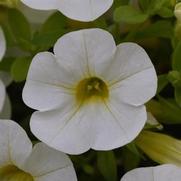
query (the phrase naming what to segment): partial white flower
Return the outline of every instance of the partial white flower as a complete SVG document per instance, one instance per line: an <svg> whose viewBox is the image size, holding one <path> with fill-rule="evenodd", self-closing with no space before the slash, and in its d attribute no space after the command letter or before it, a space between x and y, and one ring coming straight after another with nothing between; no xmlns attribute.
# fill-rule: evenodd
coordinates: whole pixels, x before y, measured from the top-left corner
<svg viewBox="0 0 181 181"><path fill-rule="evenodd" d="M163 165L154 167L140 168L135 169L125 174L121 180L122 181L180 181L181 177L181 168L175 166L170 164L167 164Z"/></svg>
<svg viewBox="0 0 181 181"><path fill-rule="evenodd" d="M60 38L54 46L54 54L47 52L43 52L36 55L33 60L29 70L26 83L23 92L23 99L26 104L32 108L39 110L33 114L30 124L32 132L41 140L50 146L67 153L74 154L79 154L92 148L96 150L110 150L124 145L132 141L139 133L143 127L147 118L144 103L154 96L157 88L157 79L154 67L145 51L139 45L132 43L124 43L116 46L111 34L101 29L89 29L69 33Z"/></svg>
<svg viewBox="0 0 181 181"><path fill-rule="evenodd" d="M1 61L5 53L6 47L6 43L3 31L1 27L0 28L0 61Z"/></svg>
<svg viewBox="0 0 181 181"><path fill-rule="evenodd" d="M43 0L43 3L42 0L21 0L23 3L30 7L35 9L46 10L58 10L64 14L66 16L72 19L83 21L92 21L96 19L108 10L111 6L113 2L113 0L68 0Z"/></svg>
<svg viewBox="0 0 181 181"><path fill-rule="evenodd" d="M43 143L37 143L32 150L32 144L27 136L25 131L16 123L12 121L8 120L0 120L0 181L11 181L9 180L17 181L60 181L60 177L62 181L76 181L76 175L72 164L69 158L63 153L52 149L47 146Z"/></svg>

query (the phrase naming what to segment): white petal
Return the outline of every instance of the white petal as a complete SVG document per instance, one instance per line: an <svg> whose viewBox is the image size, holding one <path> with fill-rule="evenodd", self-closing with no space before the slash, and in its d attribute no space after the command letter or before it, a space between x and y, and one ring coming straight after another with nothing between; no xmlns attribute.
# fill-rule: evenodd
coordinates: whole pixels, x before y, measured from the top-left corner
<svg viewBox="0 0 181 181"><path fill-rule="evenodd" d="M121 180L122 181L145 181L145 177L146 179L146 181L180 181L181 175L181 169L173 165L169 164L165 164L160 166L154 167L141 168L135 169L125 174Z"/></svg>
<svg viewBox="0 0 181 181"><path fill-rule="evenodd" d="M131 43L123 43L118 46L117 51L115 58L112 62L112 64L106 72L104 76L107 81L112 82L110 83L111 89L111 94L115 95L119 99L124 102L129 104L138 106L143 104L153 97L155 95L157 87L157 78L155 70L151 62L151 61L145 51L139 46L135 44Z"/></svg>
<svg viewBox="0 0 181 181"><path fill-rule="evenodd" d="M72 163L68 157L68 156L61 152L55 150L49 147L43 143L39 143L35 145L31 154L24 164L24 170L31 174L36 180L37 181L51 181L49 180L56 181L60 181L60 177L63 181L77 181L76 176Z"/></svg>
<svg viewBox="0 0 181 181"><path fill-rule="evenodd" d="M73 91L74 91L72 87L73 82L77 82L75 80L75 76L73 76L70 71L66 69L65 70L63 66L59 66L59 64L55 58L53 54L46 52L42 53L40 53L35 56L30 66L25 86L23 90L23 99L26 104L31 107L35 109L42 110L47 110L55 108L61 106L68 98L68 100L72 98Z"/></svg>
<svg viewBox="0 0 181 181"><path fill-rule="evenodd" d="M145 123L146 119L146 112L144 106L140 107L135 107L124 105L116 105L112 103L109 103L109 109L105 104L101 102L101 103L83 105L83 106L76 108L69 106L69 108L60 109L52 111L44 112L38 112L34 113L31 119L30 126L32 131L39 139L55 149L71 154L79 154L84 152L92 148L99 150L108 150L122 146L130 142L136 137L143 127Z"/></svg>
<svg viewBox="0 0 181 181"><path fill-rule="evenodd" d="M6 120L0 120L0 135L1 133L0 140L0 167L5 165L10 164L17 165L15 166L21 167L21 166L27 158L31 152L32 150L32 146L31 142L27 136L26 132L16 123L14 121Z"/></svg>
<svg viewBox="0 0 181 181"><path fill-rule="evenodd" d="M1 27L0 28L0 61L1 61L5 53L6 49L6 43L3 31Z"/></svg>
<svg viewBox="0 0 181 181"><path fill-rule="evenodd" d="M2 111L4 104L6 95L5 88L5 87L2 81L0 79L0 113Z"/></svg>
<svg viewBox="0 0 181 181"><path fill-rule="evenodd" d="M136 107L130 106L125 104L121 104L116 100L110 100L109 102L105 102L104 108L103 106L99 106L95 107L96 111L96 116L94 120L92 120L94 127L95 140L94 144L92 148L96 150L109 150L123 146L135 139L136 137L140 132L144 126L146 121L146 111L144 106Z"/></svg>
<svg viewBox="0 0 181 181"><path fill-rule="evenodd" d="M69 17L69 18L81 21L92 21L96 19L108 10L111 6L113 2L113 0L98 0L100 1L94 0L68 0L70 1L64 0L60 0L62 1L56 0L44 0L44 3L41 2L41 0L22 0L22 2L31 7L37 9L48 10L53 9L57 9L62 12L65 16Z"/></svg>
<svg viewBox="0 0 181 181"><path fill-rule="evenodd" d="M11 117L11 103L8 95L6 95L6 96L3 108L1 112L0 113L0 118L3 119L10 119Z"/></svg>
<svg viewBox="0 0 181 181"><path fill-rule="evenodd" d="M82 30L74 32L69 33L60 38L55 45L54 50L55 56L59 58L64 66L64 64L66 65L73 68L76 73L80 74L80 77L84 78L87 76L99 76L104 68L107 64L108 60L110 63L110 60L114 54L116 50L116 46L113 38L111 34L106 31L99 29L85 29L87 30Z"/></svg>
<svg viewBox="0 0 181 181"><path fill-rule="evenodd" d="M35 112L32 116L30 123L31 130L34 135L42 141L46 143L48 145L56 149L66 153L73 154L79 154L84 152L90 149L92 141L91 126L91 122L89 117L89 122L86 121L84 117L87 115L89 116L89 111L88 107L80 109L79 107L75 107L70 103L59 109L51 111L43 112Z"/></svg>

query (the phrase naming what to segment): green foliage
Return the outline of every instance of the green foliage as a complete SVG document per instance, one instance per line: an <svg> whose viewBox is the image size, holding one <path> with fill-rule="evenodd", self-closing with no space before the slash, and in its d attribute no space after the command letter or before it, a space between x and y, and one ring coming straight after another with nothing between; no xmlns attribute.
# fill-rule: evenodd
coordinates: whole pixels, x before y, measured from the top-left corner
<svg viewBox="0 0 181 181"><path fill-rule="evenodd" d="M24 16L20 11L14 9L10 9L8 13L8 24L9 30L11 34L12 35L15 42L23 49L27 50L31 49L31 30L30 25L26 18Z"/></svg>
<svg viewBox="0 0 181 181"><path fill-rule="evenodd" d="M48 19L42 26L40 30L34 34L32 42L41 49L47 49L53 46L57 40L60 36L67 32L66 27L66 19L61 13L57 12L48 18Z"/></svg>
<svg viewBox="0 0 181 181"><path fill-rule="evenodd" d="M97 154L97 158L98 156L97 161L98 169L99 169L101 173L104 177L106 181L116 181L117 179L117 171L116 160L114 154L114 152L112 151L109 151L105 152L98 152Z"/></svg>
<svg viewBox="0 0 181 181"><path fill-rule="evenodd" d="M11 67L11 75L14 81L19 82L20 82L25 80L28 72L29 66L31 62L32 57L19 57L21 58L16 58Z"/></svg>
<svg viewBox="0 0 181 181"><path fill-rule="evenodd" d="M115 22L123 22L133 24L142 23L147 20L148 16L149 15L145 14L142 12L133 8L132 6L124 5L125 6L121 6L115 10L114 14L114 18Z"/></svg>

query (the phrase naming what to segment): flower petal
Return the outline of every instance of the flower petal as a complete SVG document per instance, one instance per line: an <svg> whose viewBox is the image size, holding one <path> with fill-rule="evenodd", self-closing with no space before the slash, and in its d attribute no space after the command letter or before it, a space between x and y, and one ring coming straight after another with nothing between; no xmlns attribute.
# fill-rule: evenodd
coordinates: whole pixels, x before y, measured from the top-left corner
<svg viewBox="0 0 181 181"><path fill-rule="evenodd" d="M37 181L51 181L49 180L55 181L59 181L61 177L62 181L75 181L77 180L73 165L71 161L68 157L68 156L61 152L55 150L49 147L43 143L39 143L35 145L31 154L24 164L24 170L32 175L36 180Z"/></svg>
<svg viewBox="0 0 181 181"><path fill-rule="evenodd" d="M60 38L55 45L54 50L55 56L63 62L61 63L73 68L76 73L80 74L80 77L84 78L87 76L99 76L104 68L105 65L107 65L107 61L111 62L110 61L116 50L116 46L113 38L111 34L106 31L99 29L85 29L87 30L82 30L69 33Z"/></svg>
<svg viewBox="0 0 181 181"><path fill-rule="evenodd" d="M120 147L127 144L137 137L135 136L137 136L140 132L144 126L146 121L146 111L144 106L135 107L128 105L124 104L120 104L117 100L110 100L109 102L105 102L104 108L103 106L99 106L95 107L96 113L96 118L92 121L95 127L94 128L95 140L94 145L91 147L96 150L112 150L112 149Z"/></svg>
<svg viewBox="0 0 181 181"><path fill-rule="evenodd" d="M68 0L70 1L64 0L61 1L57 0L44 0L44 3L41 2L41 0L22 0L22 2L31 7L37 9L46 10L57 9L62 12L65 16L69 17L69 18L81 21L92 21L96 19L108 10L111 6L113 2L113 0L98 0L100 1L94 0Z"/></svg>
<svg viewBox="0 0 181 181"><path fill-rule="evenodd" d="M146 102L154 96L156 92L157 86L157 78L155 70L151 62L151 61L145 51L139 46L133 43L123 43L118 46L115 58L109 68L109 69L104 76L106 80L110 82L111 92L112 96L117 96L117 98L126 103L137 106L144 104Z"/></svg>
<svg viewBox="0 0 181 181"><path fill-rule="evenodd" d="M27 136L26 132L16 123L14 121L6 120L0 120L0 134L1 132L0 141L0 167L6 165L12 164L16 166L21 167L21 166L27 158L31 152L32 150L32 146L31 142Z"/></svg>
<svg viewBox="0 0 181 181"><path fill-rule="evenodd" d="M91 145L92 136L91 133L91 118L89 118L90 122L85 122L85 118L84 118L87 114L89 117L89 111L88 107L83 108L75 107L74 108L71 103L66 106L56 110L44 112L36 112L32 115L30 123L31 130L34 135L42 141L48 145L56 149L66 153L73 154L79 154L84 152L90 149Z"/></svg>
<svg viewBox="0 0 181 181"><path fill-rule="evenodd" d="M0 61L1 61L5 53L6 49L6 43L3 31L1 27L0 28Z"/></svg>
<svg viewBox="0 0 181 181"><path fill-rule="evenodd" d="M90 104L86 104L81 106L77 108L70 107L65 109L60 109L52 111L42 112L38 112L34 113L31 119L30 126L32 131L39 139L55 149L71 154L79 154L84 152L92 148L99 150L108 150L122 146L133 140L138 134L143 127L146 120L146 112L144 106L140 107L135 107L124 105L116 105L117 110L113 110L112 102L110 107L108 108L102 101L100 103ZM111 111L108 109L112 109Z"/></svg>
<svg viewBox="0 0 181 181"><path fill-rule="evenodd" d="M145 181L145 177L147 181L157 181L155 180L162 181L169 181L173 180L176 181L180 181L181 175L181 170L180 168L170 164L167 164L163 165L154 167L140 168L135 169L125 174L121 180L122 181Z"/></svg>
<svg viewBox="0 0 181 181"><path fill-rule="evenodd" d="M2 81L0 79L0 112L1 112L3 108L6 95L5 88L5 87Z"/></svg>
<svg viewBox="0 0 181 181"><path fill-rule="evenodd" d="M44 52L36 55L31 63L27 78L27 80L25 86L23 90L23 99L26 104L31 107L35 109L42 110L47 110L55 108L62 105L63 104L68 100L72 98L73 91L72 83L76 82L75 78L70 71L66 69L65 70L63 66L59 66L59 64L52 53Z"/></svg>

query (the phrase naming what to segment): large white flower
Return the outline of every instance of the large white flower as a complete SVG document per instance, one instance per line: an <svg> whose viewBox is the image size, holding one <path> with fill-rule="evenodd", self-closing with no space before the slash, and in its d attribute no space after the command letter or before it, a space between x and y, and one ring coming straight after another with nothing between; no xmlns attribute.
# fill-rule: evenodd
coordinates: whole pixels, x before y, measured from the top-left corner
<svg viewBox="0 0 181 181"><path fill-rule="evenodd" d="M113 0L43 0L43 3L42 0L21 0L23 3L30 7L35 9L46 10L56 9L63 13L66 16L72 19L83 21L92 21L96 19L108 10L111 6L113 2Z"/></svg>
<svg viewBox="0 0 181 181"><path fill-rule="evenodd" d="M167 164L163 165L154 167L140 168L135 169L125 174L121 180L122 181L180 181L181 179L181 168L175 166L170 164Z"/></svg>
<svg viewBox="0 0 181 181"><path fill-rule="evenodd" d="M67 153L74 154L78 154L86 151L91 148L98 150L107 150L119 147L130 142L136 137L143 127L147 118L144 103L155 95L157 84L157 77L153 66L146 52L139 46L133 43L124 43L116 46L111 34L101 29L88 29L69 33L60 38L55 45L53 54L49 52L44 52L37 54L34 58L30 67L23 93L23 98L25 103L32 108L39 110L33 114L30 124L32 132L41 140L50 146Z"/></svg>
<svg viewBox="0 0 181 181"><path fill-rule="evenodd" d="M43 143L39 143L35 145L32 150L32 146L31 142L27 136L25 131L16 123L12 121L8 120L0 120L0 181L11 181L9 180L17 181L60 181L60 177L62 181L76 181L76 175L72 164L69 158L63 153L50 148Z"/></svg>

